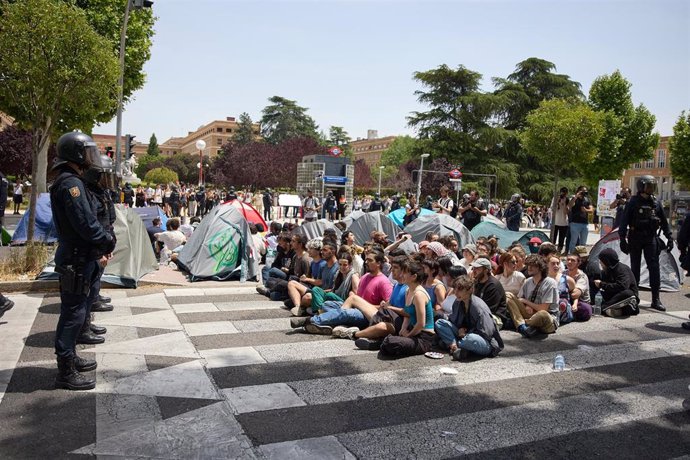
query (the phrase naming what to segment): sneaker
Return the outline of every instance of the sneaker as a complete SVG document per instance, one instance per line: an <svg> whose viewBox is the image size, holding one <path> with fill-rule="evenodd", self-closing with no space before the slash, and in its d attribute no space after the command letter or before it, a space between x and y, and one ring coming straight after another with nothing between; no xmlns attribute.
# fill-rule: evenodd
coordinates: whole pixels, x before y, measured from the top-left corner
<svg viewBox="0 0 690 460"><path fill-rule="evenodd" d="M325 326L314 324L310 322L304 326L306 332L311 334L322 335L332 335L334 329L330 326Z"/></svg>
<svg viewBox="0 0 690 460"><path fill-rule="evenodd" d="M260 285L256 287L256 291L260 294L265 296L269 296L270 295L270 291L265 287Z"/></svg>
<svg viewBox="0 0 690 460"><path fill-rule="evenodd" d="M465 360L469 357L470 353L469 351L462 348L459 348L453 352L452 357L453 355L453 360L457 361L461 361Z"/></svg>
<svg viewBox="0 0 690 460"><path fill-rule="evenodd" d="M340 332L340 338L352 340L355 340L355 334L361 330L357 327L349 327Z"/></svg>
<svg viewBox="0 0 690 460"><path fill-rule="evenodd" d="M290 319L290 324L293 329L295 329L303 327L309 322L310 317L294 317Z"/></svg>
<svg viewBox="0 0 690 460"><path fill-rule="evenodd" d="M681 324L682 328L688 330L690 330L690 322L685 322Z"/></svg>
<svg viewBox="0 0 690 460"><path fill-rule="evenodd" d="M342 337L341 334L348 328L345 326L340 325L335 327L334 326L332 333L333 337L337 338L341 338Z"/></svg>
<svg viewBox="0 0 690 460"><path fill-rule="evenodd" d="M521 334L522 336L527 337L526 333L525 332L527 328L527 325L523 323L517 327L517 332Z"/></svg>
<svg viewBox="0 0 690 460"><path fill-rule="evenodd" d="M286 299L283 303L284 303L284 307L289 310L295 307L295 306L294 302L290 299Z"/></svg>
<svg viewBox="0 0 690 460"><path fill-rule="evenodd" d="M629 306L633 306L633 307L637 306L637 301L636 297L632 296L611 305L604 310L604 314L608 316L614 317L618 317L623 315L623 308ZM611 311L611 310L615 310L618 312L613 314L606 314Z"/></svg>
<svg viewBox="0 0 690 460"><path fill-rule="evenodd" d="M6 300L0 305L0 317L2 317L6 311L8 311L12 309L15 304L12 300L8 299L4 299Z"/></svg>
<svg viewBox="0 0 690 460"><path fill-rule="evenodd" d="M366 338L357 338L355 341L355 346L361 350L374 351L380 350L382 342L382 340L374 340Z"/></svg>
<svg viewBox="0 0 690 460"><path fill-rule="evenodd" d="M524 329L523 334L526 338L533 338L539 334L540 333L539 329L535 328L531 326L529 326Z"/></svg>

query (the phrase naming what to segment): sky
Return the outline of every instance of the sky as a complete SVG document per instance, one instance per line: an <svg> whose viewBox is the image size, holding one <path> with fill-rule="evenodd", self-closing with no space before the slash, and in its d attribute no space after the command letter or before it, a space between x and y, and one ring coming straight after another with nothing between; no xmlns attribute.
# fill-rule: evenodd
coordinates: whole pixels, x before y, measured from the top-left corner
<svg viewBox="0 0 690 460"><path fill-rule="evenodd" d="M147 81L125 108L122 134L131 133L145 143L154 132L160 143L173 136L184 136L207 122L246 112L257 122L270 97L276 95L297 101L326 133L331 125L343 126L352 138L365 137L368 129L377 129L379 136L413 134L405 119L411 112L426 110L413 93L424 88L412 78L414 73L446 65L455 68L460 64L483 75L484 90L492 91L491 77L507 77L518 62L533 56L553 62L559 72L580 83L586 95L595 77L619 70L631 84L634 104L642 103L657 117L656 130L662 135L669 135L682 110L690 110L690 0L615 1L555 0L400 1L396 0L306 1L156 0L153 7L157 19L151 60L145 65ZM115 134L115 119L94 129L97 134Z"/></svg>

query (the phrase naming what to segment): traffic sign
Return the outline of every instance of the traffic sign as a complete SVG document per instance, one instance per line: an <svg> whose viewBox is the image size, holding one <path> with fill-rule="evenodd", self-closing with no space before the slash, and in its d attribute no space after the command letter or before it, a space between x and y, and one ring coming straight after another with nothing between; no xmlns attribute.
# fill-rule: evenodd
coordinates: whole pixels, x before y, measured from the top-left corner
<svg viewBox="0 0 690 460"><path fill-rule="evenodd" d="M460 170L456 168L455 168L448 172L451 179L460 179L462 178L462 174Z"/></svg>
<svg viewBox="0 0 690 460"><path fill-rule="evenodd" d="M337 157L341 155L343 152L343 151L340 147L336 146L332 146L328 151L330 155Z"/></svg>

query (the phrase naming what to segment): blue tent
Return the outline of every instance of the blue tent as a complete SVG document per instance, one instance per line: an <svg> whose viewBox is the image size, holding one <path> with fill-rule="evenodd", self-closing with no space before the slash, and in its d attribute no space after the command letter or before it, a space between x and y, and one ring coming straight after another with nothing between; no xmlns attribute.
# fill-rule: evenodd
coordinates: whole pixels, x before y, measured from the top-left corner
<svg viewBox="0 0 690 460"><path fill-rule="evenodd" d="M403 222L406 212L405 208L403 207L389 213L388 216L395 224L402 228L404 226ZM420 211L419 217L430 214L434 214L434 211L425 208L421 208Z"/></svg>
<svg viewBox="0 0 690 460"><path fill-rule="evenodd" d="M147 229L152 227L152 222L155 217L161 218L162 225L160 226L164 229L166 228L166 224L168 219L160 206L155 205L153 206L132 208L140 217L144 224Z"/></svg>
<svg viewBox="0 0 690 460"><path fill-rule="evenodd" d="M34 233L34 241L49 243L53 243L57 241L57 232L53 220L49 193L43 193L39 195L36 205L36 215ZM26 243L27 239L29 218L29 214L27 211L22 217L12 237L11 244L16 245Z"/></svg>
<svg viewBox="0 0 690 460"><path fill-rule="evenodd" d="M527 254L529 254L529 240L534 237L538 237L543 242L550 242L548 235L539 230L519 231L517 232L509 230L505 227L501 227L492 222L484 221L474 227L471 232L475 239L481 237L487 237L490 235L495 235L499 238L498 243L502 249L507 249L514 241L518 241L524 249Z"/></svg>

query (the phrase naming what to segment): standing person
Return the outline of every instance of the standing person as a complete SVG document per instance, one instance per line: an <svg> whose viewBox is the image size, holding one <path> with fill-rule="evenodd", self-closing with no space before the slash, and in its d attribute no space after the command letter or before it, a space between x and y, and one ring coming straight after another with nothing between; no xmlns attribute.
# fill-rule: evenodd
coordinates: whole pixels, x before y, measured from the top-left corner
<svg viewBox="0 0 690 460"><path fill-rule="evenodd" d="M272 218L272 202L273 200L271 188L267 188L264 192L262 196L263 212L264 221L269 222Z"/></svg>
<svg viewBox="0 0 690 460"><path fill-rule="evenodd" d="M9 182L2 172L0 170L0 246L2 246L2 233L4 217L6 205L8 197L9 186Z"/></svg>
<svg viewBox="0 0 690 460"><path fill-rule="evenodd" d="M196 201L197 205L196 214L194 215L202 217L205 215L206 209L206 197L205 188L202 184L197 191L195 197L196 195Z"/></svg>
<svg viewBox="0 0 690 460"><path fill-rule="evenodd" d="M179 196L180 216L188 216L187 210L188 202L188 194L184 185L183 183L182 185L179 189Z"/></svg>
<svg viewBox="0 0 690 460"><path fill-rule="evenodd" d="M520 195L516 193L512 195L511 200L506 209L504 216L507 228L512 231L519 231L522 218L523 209L520 203Z"/></svg>
<svg viewBox="0 0 690 460"><path fill-rule="evenodd" d="M471 190L469 198L459 209L459 213L462 217L464 226L471 230L481 222L482 217L487 214L486 207L484 201L481 199L477 190Z"/></svg>
<svg viewBox="0 0 690 460"><path fill-rule="evenodd" d="M553 216L554 234L553 240L557 241L557 245L559 253L563 252L564 243L569 229L568 214L568 205L569 201L568 194L568 187L561 187L559 196L552 199L551 209L555 209Z"/></svg>
<svg viewBox="0 0 690 460"><path fill-rule="evenodd" d="M124 197L123 201L126 206L130 208L132 208L134 204L134 199L135 193L132 187L131 183L127 182L125 185L125 187L122 192Z"/></svg>
<svg viewBox="0 0 690 460"><path fill-rule="evenodd" d="M620 228L620 224L623 214L623 212L628 201L632 195L631 188L625 187L621 189L620 193L616 195L616 199L610 203L610 210L616 209L616 212L612 229Z"/></svg>
<svg viewBox="0 0 690 460"><path fill-rule="evenodd" d="M191 217L195 217L197 214L197 209L196 194L195 189L191 188L187 190L188 210L188 215L191 219Z"/></svg>
<svg viewBox="0 0 690 460"><path fill-rule="evenodd" d="M145 206L145 200L146 198L144 190L142 186L138 186L136 190L135 199L135 204L137 208L141 208Z"/></svg>
<svg viewBox="0 0 690 460"><path fill-rule="evenodd" d="M171 217L180 217L180 194L177 187L173 185L168 200L168 204L170 208Z"/></svg>
<svg viewBox="0 0 690 460"><path fill-rule="evenodd" d="M335 219L336 207L336 200L334 196L332 191L328 191L327 195L324 201L324 215L329 221L333 221Z"/></svg>
<svg viewBox="0 0 690 460"><path fill-rule="evenodd" d="M21 205L23 201L23 187L18 177L15 184L13 193L14 215L18 215L20 214L19 210Z"/></svg>
<svg viewBox="0 0 690 460"><path fill-rule="evenodd" d="M81 175L98 157L98 147L89 136L78 132L72 132L62 135L57 144L57 160L54 168L59 173L50 191L51 205L59 242L55 255L56 272L60 274L61 311L56 330L55 346L59 371L55 383L55 387L73 390L86 390L95 388L96 382L80 372L95 370L97 366L96 361L81 358L75 353L76 340L85 319L89 289L98 273L98 260L101 254L111 254L116 242L99 222L94 211L96 204L85 186Z"/></svg>
<svg viewBox="0 0 690 460"><path fill-rule="evenodd" d="M150 206L152 202L155 191L150 185L145 189L146 198L146 202L147 206Z"/></svg>
<svg viewBox="0 0 690 460"><path fill-rule="evenodd" d="M314 197L312 189L307 189L307 197L304 198L302 204L304 211L304 220L307 222L311 222L317 220L318 216L318 211L321 209L318 198Z"/></svg>
<svg viewBox="0 0 690 460"><path fill-rule="evenodd" d="M367 212L382 211L383 209L383 204L379 193L376 193L375 196L374 200L372 200L370 204Z"/></svg>
<svg viewBox="0 0 690 460"><path fill-rule="evenodd" d="M634 275L636 282L639 286L641 257L643 252L649 273L650 287L652 294L652 308L661 311L667 310L660 300L660 278L659 255L663 249L662 242L657 239L657 230L663 232L667 239L666 248L669 253L673 250L674 244L669 226L661 204L654 195L657 186L655 177L649 175L645 175L638 178L636 184L637 194L629 200L623 212L619 229L620 245L621 251L630 255L630 267Z"/></svg>
<svg viewBox="0 0 690 460"><path fill-rule="evenodd" d="M158 206L161 207L163 206L163 192L161 188L161 185L157 185L154 191L152 196L152 200L151 200L153 204Z"/></svg>
<svg viewBox="0 0 690 460"><path fill-rule="evenodd" d="M576 193L571 199L568 204L569 212L569 222L570 238L568 246L568 253L572 252L577 245L586 245L588 236L588 215L594 211L588 195L588 189L584 186L579 186Z"/></svg>
<svg viewBox="0 0 690 460"><path fill-rule="evenodd" d="M446 186L442 186L439 191L440 192L440 196L439 200L434 203L434 210L440 214L451 215L454 207L454 203L452 199L449 195L449 188Z"/></svg>
<svg viewBox="0 0 690 460"><path fill-rule="evenodd" d="M346 197L344 192L342 192L339 197L338 200L338 206L337 210L336 217L337 220L341 220L345 218L345 215L347 206L347 202Z"/></svg>

